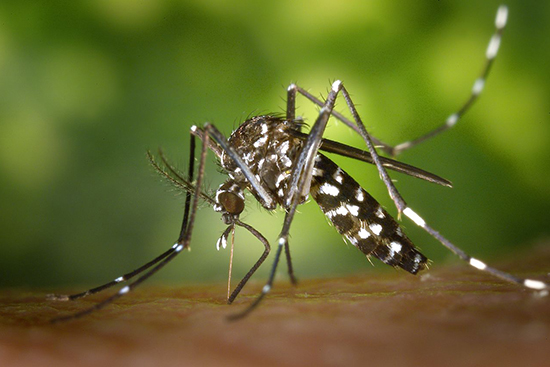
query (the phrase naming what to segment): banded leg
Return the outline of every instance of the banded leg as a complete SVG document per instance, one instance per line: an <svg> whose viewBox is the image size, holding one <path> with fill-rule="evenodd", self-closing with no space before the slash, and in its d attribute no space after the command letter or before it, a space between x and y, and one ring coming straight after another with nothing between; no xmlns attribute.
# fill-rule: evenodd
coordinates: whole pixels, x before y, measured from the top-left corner
<svg viewBox="0 0 550 367"><path fill-rule="evenodd" d="M117 278L110 282L106 283L102 285L85 291L80 293L68 295L58 294L50 294L46 295L46 299L50 301L71 301L75 300L91 295L95 294L112 287L116 285L129 280L161 261L175 251L174 247L172 247L160 255L156 258L131 272L125 274Z"/></svg>
<svg viewBox="0 0 550 367"><path fill-rule="evenodd" d="M283 248L288 248L288 239L291 225L299 203L309 192L314 165L314 159L320 146L323 134L334 106L336 98L342 87L340 80L333 83L331 89L315 123L311 129L309 136L305 142L294 166L290 179L289 189L285 196L284 205L287 211L284 220L283 226L279 236L277 249L269 277L260 294L253 303L241 312L228 317L229 320L237 320L246 316L258 306L266 295L271 291L274 279Z"/></svg>
<svg viewBox="0 0 550 367"><path fill-rule="evenodd" d="M222 154L227 154L232 159L242 172L252 187L253 190L258 194L260 203L265 209L275 209L277 204L274 196L270 192L266 191L236 150L230 145L222 133L214 126L212 124L206 123L204 126L204 131L197 129L196 134L199 136L204 136L209 134L212 138L221 148L219 158L222 159ZM288 273L291 280L292 284L297 284L297 280L294 274L289 248L285 246L285 251L288 267Z"/></svg>
<svg viewBox="0 0 550 367"><path fill-rule="evenodd" d="M247 230L259 240L264 246L264 251L260 257L239 283L228 297L227 303L230 304L233 302L250 278L266 259L270 251L270 246L268 241L261 233L251 226L243 222L236 218L234 218L232 222L222 234L218 240L216 246L218 250L222 247L225 248L227 243L227 238L234 228L235 225L239 226ZM163 163L176 178L176 179L173 178L158 165L149 154L150 159L152 164L159 173L178 187L182 188L186 192L193 192L194 188L192 184L180 175L180 174L166 159L162 151L158 151ZM201 198L207 201L212 206L216 205L216 200L204 193L201 193ZM198 127L192 134L202 139L201 132L197 133ZM212 144L209 144L209 148L212 149Z"/></svg>
<svg viewBox="0 0 550 367"><path fill-rule="evenodd" d="M68 295L50 294L46 296L47 299L53 301L71 301L95 294L131 279L140 274L172 254L176 248L176 244L169 249L151 261L134 270L119 277L118 277L112 281L77 294ZM184 187L186 193L186 197L184 213L184 217L182 223L182 228L180 232L180 239L188 221L189 207L191 200L191 193L193 190L189 187ZM195 138L191 134L190 145L190 158L188 176L191 181L194 173L195 149ZM182 183L189 182L178 175L182 182L178 182L174 180L169 176L158 166L149 151L147 152L148 158L155 169L164 176L169 179L178 186L181 187ZM168 165L161 151L159 151L162 160L172 172L176 171L169 165ZM204 197L206 195L202 192L200 196Z"/></svg>
<svg viewBox="0 0 550 367"><path fill-rule="evenodd" d="M482 71L474 83L469 97L463 105L454 113L447 117L446 122L433 130L413 140L401 143L393 147L384 148L389 149L389 153L393 156L395 156L406 150L411 148L441 133L454 127L459 120L472 106L483 90L491 67L498 53L501 41L502 34L507 22L508 8L502 4L497 11L495 22L495 32L491 38L487 47L485 55L485 62Z"/></svg>
<svg viewBox="0 0 550 367"><path fill-rule="evenodd" d="M467 254L444 237L437 231L428 225L425 220L421 217L408 206L403 212L403 213L419 226L436 239L453 253L473 267L479 270L487 272L494 276L509 282L518 284L527 288L539 291L543 291L547 293L550 288L550 284L539 280L518 277L495 268L489 266L480 260L473 257Z"/></svg>
<svg viewBox="0 0 550 367"><path fill-rule="evenodd" d="M397 208L398 214L403 213L415 223L423 229L461 259L465 261L475 268L489 273L504 280L521 285L534 290L546 290L550 289L550 285L544 282L537 280L520 278L497 269L490 267L483 262L467 254L444 237L437 231L428 225L424 219L408 206L394 185L380 159L367 131L356 110L347 90L342 86L341 88L342 94L361 133L360 134L365 142L382 179L387 188L389 193Z"/></svg>
<svg viewBox="0 0 550 367"><path fill-rule="evenodd" d="M185 206L184 220L181 233L177 242L172 246L170 254L157 263L155 266L136 280L120 289L118 292L93 306L82 311L66 316L55 318L50 321L54 323L78 318L105 307L124 295L128 293L153 275L162 268L180 253L184 248L188 248L190 243L193 228L201 192L200 191L204 174L205 161L208 148L208 136L206 136L203 141L198 172L197 176L195 192L192 198L192 204ZM191 195L187 195L186 201L191 200ZM192 181L192 176L189 180Z"/></svg>
<svg viewBox="0 0 550 367"><path fill-rule="evenodd" d="M235 288L231 294L228 298L227 303L231 304L235 299L251 277L262 264L268 256L270 251L270 247L269 243L265 237L250 225L244 223L238 220L234 223L246 229L251 233L264 245L265 249L260 257L253 266L243 278Z"/></svg>
<svg viewBox="0 0 550 367"><path fill-rule="evenodd" d="M393 146L371 136L372 142L380 149L391 156L395 156L406 150L411 148L455 126L461 117L469 110L480 95L483 90L492 65L498 53L499 48L503 31L507 23L508 8L503 5L498 8L495 23L495 32L489 42L485 55L485 62L481 73L474 83L469 97L463 105L454 113L450 115L442 125L420 137L411 141L404 142ZM325 103L320 100L302 88L292 83L287 90L287 119L295 120L295 106L296 94L299 93L315 104L322 107ZM359 134L358 127L351 121L341 114L336 111L332 111L332 115Z"/></svg>

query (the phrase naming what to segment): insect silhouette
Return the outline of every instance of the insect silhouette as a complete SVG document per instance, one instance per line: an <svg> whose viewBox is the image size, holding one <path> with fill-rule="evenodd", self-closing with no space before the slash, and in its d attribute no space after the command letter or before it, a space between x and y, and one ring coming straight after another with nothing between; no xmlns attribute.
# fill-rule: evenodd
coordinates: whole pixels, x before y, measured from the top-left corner
<svg viewBox="0 0 550 367"><path fill-rule="evenodd" d="M207 201L220 214L227 227L218 240L217 247L225 247L236 227L244 228L259 240L266 250L227 298L231 304L250 278L266 259L271 249L268 241L258 230L238 219L245 207L245 191L249 192L266 209L271 211L280 206L285 210L284 222L278 238L274 260L268 279L259 296L241 312L231 315L229 319L238 319L250 313L271 290L276 270L284 250L290 280L296 284L288 240L291 225L298 207L311 195L336 230L365 255L375 257L384 263L415 274L426 268L428 260L415 246L396 221L354 179L319 151L326 151L366 162L375 165L397 209L398 216L403 214L463 260L472 266L507 281L535 290L547 291L550 286L543 281L518 277L491 267L467 254L436 231L405 202L386 171L392 170L441 185L451 187L450 182L426 171L379 155L378 151L394 156L454 126L473 104L483 90L487 76L500 46L501 36L507 20L507 8L501 5L497 12L495 23L496 29L489 42L482 71L474 83L468 100L439 127L414 140L391 146L377 139L368 133L347 90L341 81L334 81L325 100L321 101L299 86L292 84L287 89L286 116L266 115L249 118L227 138L212 124L207 123L201 128L193 125L190 132L191 137L188 172L186 176L177 171L160 152L161 164L149 153L149 159L158 172L186 192L183 221L179 237L175 244L162 254L137 269L101 286L74 295L49 295L52 300L75 300L101 291L140 276L111 296L91 307L74 314L58 317L52 321L61 321L77 318L104 307L132 290L159 270L190 245L199 200ZM361 136L367 149L362 150L322 137L331 115ZM212 197L202 191L206 157L209 150L214 152L228 177ZM303 121L295 116L296 95L301 95L320 107L319 114L308 134L302 132ZM338 95L343 96L353 120L333 110ZM195 180L195 154L197 137L202 143Z"/></svg>

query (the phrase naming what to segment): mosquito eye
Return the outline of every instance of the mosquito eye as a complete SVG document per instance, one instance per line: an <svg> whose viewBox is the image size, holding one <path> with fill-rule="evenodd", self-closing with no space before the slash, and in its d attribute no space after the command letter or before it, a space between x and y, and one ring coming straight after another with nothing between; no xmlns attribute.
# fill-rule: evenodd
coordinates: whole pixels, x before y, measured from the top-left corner
<svg viewBox="0 0 550 367"><path fill-rule="evenodd" d="M222 192L218 196L219 203L224 207L225 211L233 215L237 215L241 213L244 209L244 203L243 199L236 194L231 192Z"/></svg>

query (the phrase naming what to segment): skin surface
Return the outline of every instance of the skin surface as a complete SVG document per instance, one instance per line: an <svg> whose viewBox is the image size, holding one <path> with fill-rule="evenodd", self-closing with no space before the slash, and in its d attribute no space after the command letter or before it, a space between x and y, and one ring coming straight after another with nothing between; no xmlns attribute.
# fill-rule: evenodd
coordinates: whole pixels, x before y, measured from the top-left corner
<svg viewBox="0 0 550 367"><path fill-rule="evenodd" d="M262 305L246 319L230 323L224 318L252 301L262 287L261 280L254 279L232 306L225 305L224 284L177 287L145 286L104 309L81 319L54 325L47 322L53 317L80 310L103 298L99 295L72 302L45 301L45 291L3 290L0 299L0 366L191 365L243 366L250 365L278 366L283 365L367 365L526 366L545 366L550 359L550 298L500 281L458 262L452 265L436 266L416 278L401 271L372 274L363 273L339 278L301 280L297 288L291 287L281 273L272 292ZM547 280L550 266L550 245L542 244L527 255L512 257L495 265L515 273Z"/></svg>

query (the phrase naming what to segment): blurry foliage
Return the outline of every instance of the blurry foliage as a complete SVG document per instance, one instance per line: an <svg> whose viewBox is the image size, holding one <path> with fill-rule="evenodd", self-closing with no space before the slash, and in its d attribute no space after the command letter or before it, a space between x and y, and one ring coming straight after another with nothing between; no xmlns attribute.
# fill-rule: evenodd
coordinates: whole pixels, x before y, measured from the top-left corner
<svg viewBox="0 0 550 367"><path fill-rule="evenodd" d="M293 81L315 93L325 95L332 79L342 79L352 94L366 124L377 137L394 144L418 136L441 122L465 100L483 62L498 2L378 1L155 1L108 0L72 2L26 2L2 0L0 10L0 286L99 283L131 270L170 246L179 232L183 200L148 167L144 151L162 146L178 167L186 168L189 126L209 120L227 134L249 115L283 111L286 86ZM452 241L470 253L487 258L515 251L527 251L536 240L549 234L550 127L549 4L543 1L509 1L509 25L483 96L454 130L399 157L451 180L456 186L451 190L395 174L398 184L409 204ZM292 227L291 247L298 276L330 275L372 268L359 252L344 243L313 202L302 207ZM200 213L190 253L183 253L156 280L207 281L226 278L228 251L215 251L215 241L224 227L217 213L206 207ZM336 157L386 207L395 212L374 167ZM267 214L251 199L243 218L275 242L283 213ZM235 272L245 272L263 248L243 231L237 231ZM452 256L407 220L403 221L409 235L437 265ZM329 130L330 137L360 146L359 139L336 122ZM211 154L206 181L214 189L223 180ZM317 109L301 98L298 112L313 123ZM337 110L346 111L342 101ZM375 261L377 269L387 268Z"/></svg>

